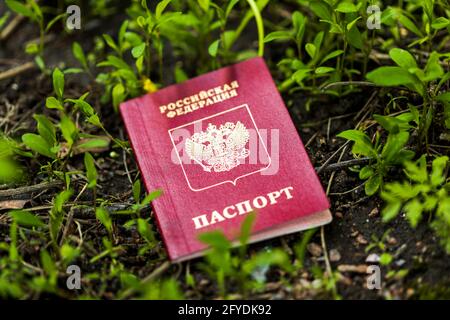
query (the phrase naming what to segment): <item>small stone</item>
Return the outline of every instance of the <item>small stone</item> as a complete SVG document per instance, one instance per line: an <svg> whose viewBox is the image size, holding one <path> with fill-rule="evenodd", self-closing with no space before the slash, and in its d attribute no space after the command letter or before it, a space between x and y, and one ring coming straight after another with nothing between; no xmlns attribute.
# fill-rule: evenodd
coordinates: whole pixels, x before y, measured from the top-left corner
<svg viewBox="0 0 450 320"><path fill-rule="evenodd" d="M330 261L335 262L340 260L341 258L340 252L336 249L331 249L329 253L329 257Z"/></svg>
<svg viewBox="0 0 450 320"><path fill-rule="evenodd" d="M339 211L338 210L335 214L336 217L342 219L343 217L343 213Z"/></svg>
<svg viewBox="0 0 450 320"><path fill-rule="evenodd" d="M392 237L388 237L387 239L387 243L393 245L397 244L397 242L396 238Z"/></svg>
<svg viewBox="0 0 450 320"><path fill-rule="evenodd" d="M378 215L379 213L379 209L376 207L372 209L369 214L369 217L373 217Z"/></svg>
<svg viewBox="0 0 450 320"><path fill-rule="evenodd" d="M368 256L367 257L365 261L368 263L379 263L380 259L380 256L377 254L373 253Z"/></svg>
<svg viewBox="0 0 450 320"><path fill-rule="evenodd" d="M400 260L395 261L395 265L399 267L401 267L407 262L403 259L398 259Z"/></svg>
<svg viewBox="0 0 450 320"><path fill-rule="evenodd" d="M362 234L360 234L356 237L356 241L360 244L364 245L368 243L368 241L364 238Z"/></svg>
<svg viewBox="0 0 450 320"><path fill-rule="evenodd" d="M317 257L321 256L323 251L322 252L322 247L315 243L310 243L307 245L307 249L310 254L316 257Z"/></svg>

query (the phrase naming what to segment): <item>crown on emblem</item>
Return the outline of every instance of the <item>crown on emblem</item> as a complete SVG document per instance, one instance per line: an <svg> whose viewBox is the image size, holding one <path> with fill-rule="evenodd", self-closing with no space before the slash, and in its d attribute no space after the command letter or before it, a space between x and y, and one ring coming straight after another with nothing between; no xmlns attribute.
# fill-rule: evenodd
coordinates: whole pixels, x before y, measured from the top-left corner
<svg viewBox="0 0 450 320"><path fill-rule="evenodd" d="M221 172L228 171L240 165L240 159L244 159L248 157L250 152L246 147L249 137L249 133L245 126L238 120L235 125L233 122L227 122L219 127L210 123L206 130L195 134L190 138L186 140L185 146L185 150L189 157L203 168L207 172Z"/></svg>

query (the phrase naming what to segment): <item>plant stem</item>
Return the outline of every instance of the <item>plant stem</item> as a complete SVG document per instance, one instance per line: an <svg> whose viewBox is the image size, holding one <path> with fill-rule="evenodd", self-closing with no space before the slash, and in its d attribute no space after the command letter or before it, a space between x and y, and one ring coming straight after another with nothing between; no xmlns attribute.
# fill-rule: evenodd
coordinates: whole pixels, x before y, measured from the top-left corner
<svg viewBox="0 0 450 320"><path fill-rule="evenodd" d="M264 53L264 29L263 20L259 9L257 5L254 0L247 0L248 3L252 10L255 17L256 22L258 31L258 43L259 41L258 54L261 58L262 57Z"/></svg>

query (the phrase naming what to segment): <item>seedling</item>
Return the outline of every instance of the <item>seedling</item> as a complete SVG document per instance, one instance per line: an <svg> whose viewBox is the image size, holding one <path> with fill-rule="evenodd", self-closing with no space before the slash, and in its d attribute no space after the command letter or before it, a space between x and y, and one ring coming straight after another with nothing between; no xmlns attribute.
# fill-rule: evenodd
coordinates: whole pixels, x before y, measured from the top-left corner
<svg viewBox="0 0 450 320"><path fill-rule="evenodd" d="M420 159L415 162L408 161L404 163L405 170L405 174L409 181L398 182L394 182L386 184L381 196L388 203L382 212L383 220L387 222L394 218L403 210L411 226L415 228L422 219L425 214L434 214L432 219L431 226L441 238L441 241L447 252L450 252L450 226L448 216L450 209L450 199L449 195L450 185L447 178L446 168L447 168L449 159L445 156L439 157L433 160L431 172L427 171L426 157L424 154Z"/></svg>
<svg viewBox="0 0 450 320"><path fill-rule="evenodd" d="M239 239L240 247L236 256L232 248L232 243L219 231L206 232L199 236L200 241L210 246L210 250L207 254L205 259L206 263L202 266L208 273L215 277L222 297L226 297L227 293L227 282L234 281L240 285L243 293L246 294L250 288L258 287L258 281L251 280L252 274L259 268L275 265L279 266L288 272L294 272L293 268L286 253L279 249L275 249L265 252L264 251L254 255L250 259L246 259L246 246L249 239L251 227L255 218L255 214L250 214L242 223Z"/></svg>
<svg viewBox="0 0 450 320"><path fill-rule="evenodd" d="M367 134L358 130L348 130L340 133L336 136L355 142L351 151L356 155L361 155L367 157L372 160L369 164L363 167L359 172L360 179L365 180L365 191L367 195L374 195L383 185L383 181L388 174L391 167L401 165L404 161L412 159L414 152L405 148L410 136L408 129L410 128L409 121L410 119L409 114L395 117L376 115L374 117L382 127L388 131L388 136L385 143L382 145L379 133L377 132L375 138L375 143L373 143Z"/></svg>
<svg viewBox="0 0 450 320"><path fill-rule="evenodd" d="M25 3L20 1L12 0L6 0L5 2L8 7L13 11L17 13L28 18L37 24L39 28L39 39L38 43L32 43L28 44L25 50L29 54L34 55L36 63L42 70L46 70L45 64L43 58L44 47L45 43L45 36L49 31L53 25L66 16L66 14L64 13L58 15L48 22L45 21L44 17L44 13L42 9L38 4L36 0L25 0ZM0 23L1 26L1 20Z"/></svg>
<svg viewBox="0 0 450 320"><path fill-rule="evenodd" d="M420 69L414 57L407 51L399 48L395 48L390 50L389 54L391 58L398 66L388 66L380 67L372 71L367 74L367 79L378 85L385 86L403 86L414 92L418 93L423 98L423 103L419 126L419 139L427 145L429 129L436 111L436 102L443 101L445 106L446 124L448 121L448 95L445 93L440 94L439 91L444 83L450 77L449 73L446 74L440 64L440 58L448 55L440 54L436 52L432 52L429 57L424 69ZM434 82L440 80L436 86L431 86Z"/></svg>

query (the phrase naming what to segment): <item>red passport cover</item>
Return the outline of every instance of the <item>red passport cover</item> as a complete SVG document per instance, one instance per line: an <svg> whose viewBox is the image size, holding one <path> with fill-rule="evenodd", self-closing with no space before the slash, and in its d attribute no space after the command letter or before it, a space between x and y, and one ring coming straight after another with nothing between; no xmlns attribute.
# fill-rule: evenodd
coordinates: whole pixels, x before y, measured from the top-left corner
<svg viewBox="0 0 450 320"><path fill-rule="evenodd" d="M231 240L237 238L243 218L250 212L256 212L256 219L250 240L252 242L325 224L331 221L328 200L280 95L262 58L254 58L157 91L121 104L120 109L147 191L162 189L164 194L152 202L153 208L171 260L179 261L202 255L206 246L197 240L199 233L219 229Z"/></svg>

